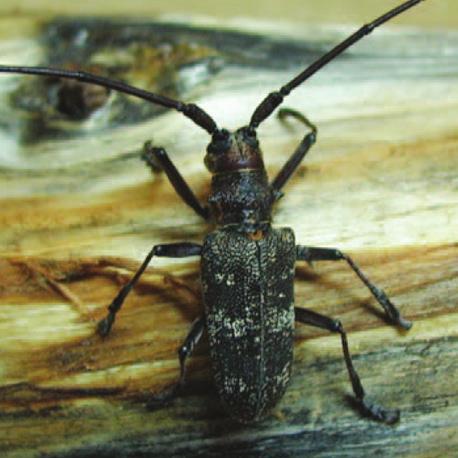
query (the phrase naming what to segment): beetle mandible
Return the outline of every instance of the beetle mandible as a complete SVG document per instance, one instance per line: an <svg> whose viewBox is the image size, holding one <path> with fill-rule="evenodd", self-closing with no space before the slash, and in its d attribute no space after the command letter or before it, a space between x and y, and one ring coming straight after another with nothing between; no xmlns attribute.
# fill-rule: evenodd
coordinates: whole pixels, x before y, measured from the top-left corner
<svg viewBox="0 0 458 458"><path fill-rule="evenodd" d="M83 72L54 69L44 67L0 66L0 72L52 76L76 80L115 90L179 111L211 135L204 164L212 174L211 189L207 206L202 206L163 148L153 147L146 142L143 158L153 170L163 170L177 193L197 214L216 225L216 229L205 237L203 244L181 243L155 245L131 280L122 288L109 306L107 316L99 322L97 330L101 336L107 336L125 299L154 256L175 258L193 256L201 256L201 281L205 313L194 322L189 333L179 351L180 375L178 382L155 398L152 404L172 398L185 381L185 364L206 327L215 381L220 397L229 414L240 422L251 422L260 418L282 398L290 377L293 354L293 334L295 321L340 334L344 358L355 397L360 410L370 418L390 424L399 421L399 410L389 410L367 401L360 379L353 365L344 329L339 321L307 309L294 306L294 268L296 261L344 260L366 286L393 323L405 329L411 327L385 293L370 281L348 255L336 249L296 245L293 231L289 228L274 229L271 225L272 206L282 195L282 189L316 140L317 129L307 118L295 110L283 109L278 112L281 117L292 116L310 129L291 156L272 181L268 181L256 132L257 126L272 114L290 92L332 60L377 27L424 0L409 0L362 27L309 66L277 91L271 92L255 109L249 124L233 132L219 128L211 116L195 104L188 104L133 87L121 82Z"/></svg>

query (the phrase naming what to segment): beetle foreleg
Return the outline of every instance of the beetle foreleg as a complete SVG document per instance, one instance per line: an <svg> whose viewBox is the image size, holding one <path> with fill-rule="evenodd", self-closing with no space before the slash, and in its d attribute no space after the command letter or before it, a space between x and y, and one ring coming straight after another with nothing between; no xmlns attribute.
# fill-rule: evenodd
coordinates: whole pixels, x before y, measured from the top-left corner
<svg viewBox="0 0 458 458"><path fill-rule="evenodd" d="M99 334L103 337L107 336L110 331L115 319L117 313L120 309L126 297L132 289L154 256L176 258L200 255L202 249L201 245L185 242L179 243L155 245L149 253L138 270L129 282L122 288L109 306L107 316L98 323L97 330Z"/></svg>
<svg viewBox="0 0 458 458"><path fill-rule="evenodd" d="M186 372L186 367L185 365L186 361L191 355L195 347L199 341L203 333L205 325L205 317L203 316L194 321L188 334L183 344L178 351L178 354L180 366L180 376L178 382L161 392L148 402L147 407L150 408L154 408L161 404L169 401L174 397L175 397L179 389L184 385Z"/></svg>
<svg viewBox="0 0 458 458"><path fill-rule="evenodd" d="M345 260L351 268L357 275L370 291L375 298L383 308L387 315L393 323L407 330L411 328L412 324L411 322L403 318L397 308L391 301L384 291L375 286L359 268L349 256L337 249L327 248L321 248L309 247L298 245L297 248L297 259L308 262L317 261L332 261Z"/></svg>
<svg viewBox="0 0 458 458"><path fill-rule="evenodd" d="M170 159L165 149L157 147L153 147L149 141L144 144L144 150L142 156L142 158L153 171L154 172L164 171L173 187L182 200L189 206L199 215L205 219L208 219L209 213L207 208L202 206L193 192L173 163Z"/></svg>
<svg viewBox="0 0 458 458"><path fill-rule="evenodd" d="M340 334L342 343L342 347L345 361L349 376L358 405L364 414L375 420L390 424L398 422L400 417L400 412L398 409L392 410L388 410L376 404L368 403L365 397L365 392L355 368L354 367L348 345L347 337L341 322L317 313L308 309L300 308L295 307L295 320L301 323L325 329L332 332L336 332Z"/></svg>
<svg viewBox="0 0 458 458"><path fill-rule="evenodd" d="M278 117L282 120L288 116L293 117L301 122L311 129L311 132L304 136L301 142L294 152L278 173L272 182L271 185L274 190L277 200L282 196L281 189L291 177L309 150L316 141L317 130L316 126L312 123L303 115L297 111L292 109L285 108L280 110L279 109Z"/></svg>

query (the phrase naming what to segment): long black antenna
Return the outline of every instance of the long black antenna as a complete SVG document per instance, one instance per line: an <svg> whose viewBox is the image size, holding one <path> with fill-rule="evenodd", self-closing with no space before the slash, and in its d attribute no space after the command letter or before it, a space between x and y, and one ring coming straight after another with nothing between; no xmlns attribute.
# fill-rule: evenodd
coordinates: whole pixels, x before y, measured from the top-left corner
<svg viewBox="0 0 458 458"><path fill-rule="evenodd" d="M301 73L277 91L270 93L258 106L255 110L251 118L250 127L254 129L270 115L282 102L285 96L289 95L291 91L310 77L324 66L362 38L370 33L376 28L396 16L416 5L424 0L409 0L362 27L309 66Z"/></svg>
<svg viewBox="0 0 458 458"><path fill-rule="evenodd" d="M188 104L144 90L136 88L122 82L80 71L74 71L41 67L13 66L0 65L0 73L12 73L32 75L51 76L72 79L100 86L143 99L148 101L168 108L172 108L182 113L196 124L204 129L210 134L215 133L218 129L214 119L201 108L194 104Z"/></svg>

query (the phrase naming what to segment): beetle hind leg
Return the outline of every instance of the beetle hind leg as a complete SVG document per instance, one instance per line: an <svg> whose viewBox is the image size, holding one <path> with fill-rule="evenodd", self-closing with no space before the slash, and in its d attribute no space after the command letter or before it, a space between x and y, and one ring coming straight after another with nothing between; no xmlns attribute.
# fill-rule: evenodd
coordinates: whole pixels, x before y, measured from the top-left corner
<svg viewBox="0 0 458 458"><path fill-rule="evenodd" d="M147 408L152 409L156 408L159 406L172 400L177 394L179 390L185 383L186 369L186 361L191 356L194 349L201 337L203 333L205 325L205 318L202 316L194 321L188 334L184 342L178 351L178 355L180 366L180 376L178 382L177 382L156 395L147 403Z"/></svg>
<svg viewBox="0 0 458 458"><path fill-rule="evenodd" d="M399 421L401 412L397 409L392 410L386 409L380 405L368 402L365 396L365 391L360 380L358 373L354 367L349 349L346 333L340 321L322 315L308 309L300 308L295 307L295 320L301 323L325 329L331 332L339 333L341 337L342 346L345 362L355 397L355 400L360 411L366 416L374 420L389 424L393 424Z"/></svg>

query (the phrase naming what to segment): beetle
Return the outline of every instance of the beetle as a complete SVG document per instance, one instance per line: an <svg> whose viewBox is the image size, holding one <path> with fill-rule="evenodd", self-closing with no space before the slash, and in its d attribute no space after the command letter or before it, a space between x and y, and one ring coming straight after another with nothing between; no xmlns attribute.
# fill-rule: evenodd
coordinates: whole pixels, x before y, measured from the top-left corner
<svg viewBox="0 0 458 458"><path fill-rule="evenodd" d="M283 108L279 112L280 117L292 117L306 126L308 131L296 149L272 181L268 180L256 132L259 125L272 114L290 92L347 49L377 27L424 0L408 0L362 27L309 66L277 91L269 93L253 112L249 124L234 131L219 128L213 118L197 105L186 103L133 87L122 82L83 72L40 67L0 66L0 72L52 76L88 83L125 93L180 112L211 135L204 162L212 177L208 205L201 204L163 148L154 147L147 141L142 158L153 171L164 171L180 198L201 217L216 224L215 230L207 235L202 244L184 242L155 245L129 282L124 285L109 306L107 316L98 323L97 330L102 337L107 336L125 299L154 257L180 257L201 256L201 277L204 314L195 321L179 351L180 374L179 381L152 399L150 406L173 398L184 383L186 363L206 328L208 335L215 383L224 406L232 417L243 423L253 422L263 417L281 398L289 382L293 358L294 321L340 334L344 358L357 404L363 414L375 420L391 424L399 421L400 413L369 402L351 358L345 330L339 321L308 309L294 306L294 269L296 261L345 261L369 290L393 324L408 330L412 324L403 317L384 291L375 286L348 255L337 249L296 245L294 234L290 228L272 228L272 207L282 195L282 190L316 140L318 131L314 124L298 111Z"/></svg>

